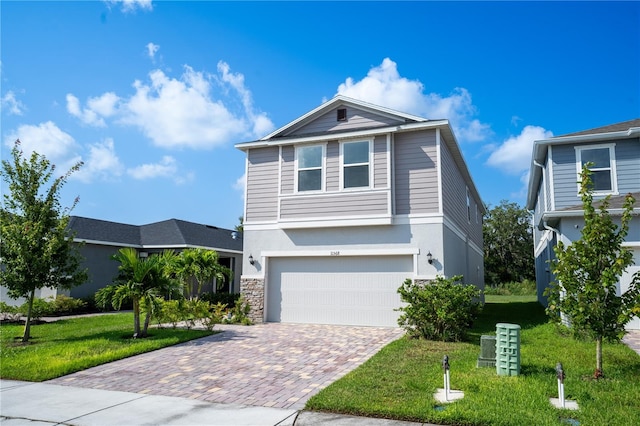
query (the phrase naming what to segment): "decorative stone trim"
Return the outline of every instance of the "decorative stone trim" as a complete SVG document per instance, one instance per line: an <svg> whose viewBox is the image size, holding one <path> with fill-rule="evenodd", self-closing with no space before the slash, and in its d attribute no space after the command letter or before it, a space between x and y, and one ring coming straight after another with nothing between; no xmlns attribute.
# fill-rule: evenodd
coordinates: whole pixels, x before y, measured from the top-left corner
<svg viewBox="0 0 640 426"><path fill-rule="evenodd" d="M249 304L251 309L248 315L252 322L256 324L264 322L264 302L265 280L261 278L241 278L240 283L240 292Z"/></svg>

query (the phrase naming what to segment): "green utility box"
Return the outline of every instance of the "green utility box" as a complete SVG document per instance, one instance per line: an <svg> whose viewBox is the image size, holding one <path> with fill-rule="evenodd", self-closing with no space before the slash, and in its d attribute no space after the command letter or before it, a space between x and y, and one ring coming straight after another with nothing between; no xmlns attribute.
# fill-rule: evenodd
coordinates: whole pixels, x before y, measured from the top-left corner
<svg viewBox="0 0 640 426"><path fill-rule="evenodd" d="M496 336L482 335L480 343L481 352L478 358L477 363L477 367L496 367Z"/></svg>
<svg viewBox="0 0 640 426"><path fill-rule="evenodd" d="M503 376L517 376L520 372L520 326L516 324L498 323L496 326L496 366L497 374Z"/></svg>

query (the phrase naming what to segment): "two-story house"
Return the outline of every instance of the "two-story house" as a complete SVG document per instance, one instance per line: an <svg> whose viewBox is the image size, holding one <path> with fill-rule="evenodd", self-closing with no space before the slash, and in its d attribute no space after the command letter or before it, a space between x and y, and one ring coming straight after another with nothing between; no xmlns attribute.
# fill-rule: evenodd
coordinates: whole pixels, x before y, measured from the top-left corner
<svg viewBox="0 0 640 426"><path fill-rule="evenodd" d="M640 186L640 118L611 125L534 142L528 190L527 208L533 211L535 268L539 302L547 305L543 292L554 279L550 270L550 261L556 257L553 248L560 241L567 244L580 238L584 222L584 215L579 190L580 173L584 164L593 163L591 170L594 183L594 203L610 194L609 212L613 218L620 217L625 194L631 193L636 198L635 211L624 246L633 251L635 265L627 269L620 281L619 291L623 292L628 289L632 274L640 269ZM640 329L640 320L636 318L626 325L628 329Z"/></svg>
<svg viewBox="0 0 640 426"><path fill-rule="evenodd" d="M237 148L246 152L246 191L244 219L244 252L241 291L250 301L254 321L385 326L397 326L398 308L402 304L397 290L405 279L430 280L439 275L447 276L462 275L465 282L484 288L482 221L484 208L448 120L430 120L341 96L336 97L259 140L237 144Z"/></svg>

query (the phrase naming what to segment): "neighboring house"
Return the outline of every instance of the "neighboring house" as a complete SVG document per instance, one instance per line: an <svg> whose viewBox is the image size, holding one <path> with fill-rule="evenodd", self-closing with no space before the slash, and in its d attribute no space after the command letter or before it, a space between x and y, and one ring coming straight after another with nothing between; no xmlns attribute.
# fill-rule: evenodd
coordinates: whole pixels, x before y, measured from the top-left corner
<svg viewBox="0 0 640 426"><path fill-rule="evenodd" d="M640 269L640 194L640 118L607 126L539 141L535 141L528 189L527 208L534 213L534 247L538 300L546 306L546 299L542 293L553 279L549 262L555 258L554 248L559 240L566 244L580 238L584 222L584 214L579 191L580 172L584 163L593 162L594 205L607 195L611 196L609 211L619 225L625 194L632 193L636 200L633 216L624 246L633 251L635 264L629 268L621 278L619 292L628 289L632 274ZM636 318L626 325L628 329L640 329L640 320Z"/></svg>
<svg viewBox="0 0 640 426"><path fill-rule="evenodd" d="M244 255L241 291L251 302L253 321L386 326L397 326L398 307L402 305L397 290L405 279L432 280L438 275L448 276L463 275L464 281L484 289L482 218L485 211L448 120L429 120L341 96L338 96L259 140L237 144L237 148L246 152L246 192L244 222Z"/></svg>
<svg viewBox="0 0 640 426"><path fill-rule="evenodd" d="M118 272L119 263L111 258L120 248L131 247L137 250L142 257L168 249L178 251L188 248L197 248L212 249L218 252L220 264L229 268L234 272L233 280L225 280L217 290L214 281L202 291L209 291L238 293L240 289L240 273L242 266L242 234L236 231L174 219L139 226L81 217L71 216L69 227L75 234L74 241L83 243L79 252L83 258L81 267L87 269L89 277L87 282L70 290L42 289L35 296L43 298L64 294L77 298L92 296L96 291L112 283ZM6 289L2 288L2 300L8 303L18 304L22 302L7 298Z"/></svg>

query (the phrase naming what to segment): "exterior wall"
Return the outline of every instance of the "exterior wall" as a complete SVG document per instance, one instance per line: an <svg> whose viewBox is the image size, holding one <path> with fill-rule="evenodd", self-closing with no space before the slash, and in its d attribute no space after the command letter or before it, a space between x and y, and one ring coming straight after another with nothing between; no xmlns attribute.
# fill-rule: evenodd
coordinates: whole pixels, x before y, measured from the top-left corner
<svg viewBox="0 0 640 426"><path fill-rule="evenodd" d="M471 243L467 238L463 238L460 234L445 225L444 230L444 276L451 277L457 275L463 275L463 283L476 285L479 289L484 289L484 256L482 250Z"/></svg>
<svg viewBox="0 0 640 426"><path fill-rule="evenodd" d="M348 233L342 228L306 229L271 229L257 230L245 229L244 237L245 257L243 264L243 277L265 277L265 267L262 258L265 252L279 252L294 253L323 251L329 254L333 252L360 251L366 255L366 250L374 250L391 254L395 250L415 250L420 252L416 256L416 277L432 278L439 274L444 274L443 264L435 261L431 266L427 261L426 254L430 251L435 259L443 259L443 224L434 219L433 223L413 224L402 224L382 226L361 226L348 228ZM247 259L251 255L256 262L252 266Z"/></svg>
<svg viewBox="0 0 640 426"><path fill-rule="evenodd" d="M576 146L611 144L615 143L616 176L619 194L640 191L640 179L638 179L640 167L640 142L636 139L632 140L597 142L591 144L559 145L552 147L553 174L555 209L560 210L564 208L579 205L581 201L578 193L578 179L576 161Z"/></svg>
<svg viewBox="0 0 640 426"><path fill-rule="evenodd" d="M372 192L368 190L360 192L351 192L334 195L332 194L305 195L282 198L280 204L280 219L289 219L329 217L361 216L372 215L391 214L388 208L388 195L387 191Z"/></svg>
<svg viewBox="0 0 640 426"><path fill-rule="evenodd" d="M92 244L84 244L80 250L81 254L84 259L81 264L81 269L87 269L88 275L88 281L77 287L70 289L69 296L76 298L82 298L91 296L98 290L112 283L117 276L119 263L109 258L118 251L119 247L111 246L104 246Z"/></svg>
<svg viewBox="0 0 640 426"><path fill-rule="evenodd" d="M454 161L452 156L445 144L440 145L442 172L442 193L443 213L461 232L469 237L471 241L479 247L483 247L482 222L482 217L480 210L481 201L476 199L470 191ZM470 199L470 203L467 207L467 195Z"/></svg>
<svg viewBox="0 0 640 426"><path fill-rule="evenodd" d="M347 121L337 121L337 109L345 107L337 107L310 123L286 133L286 136L299 136L309 134L315 134L333 131L341 131L385 126L404 123L397 119L382 116L367 111L361 110L355 108L347 107Z"/></svg>
<svg viewBox="0 0 640 426"><path fill-rule="evenodd" d="M395 201L395 214L439 213L437 156L436 139L436 130L431 131L399 133L394 135L394 169Z"/></svg>
<svg viewBox="0 0 640 426"><path fill-rule="evenodd" d="M373 188L385 188L389 187L388 176L388 168L389 161L387 147L387 138L384 136L379 136L374 139L373 156Z"/></svg>
<svg viewBox="0 0 640 426"><path fill-rule="evenodd" d="M279 147L267 147L265 148L253 149L248 152L247 185L245 222L252 222L275 221L277 217L277 211L279 156Z"/></svg>

